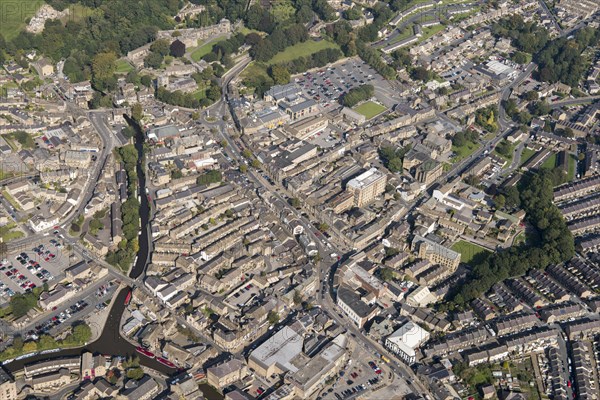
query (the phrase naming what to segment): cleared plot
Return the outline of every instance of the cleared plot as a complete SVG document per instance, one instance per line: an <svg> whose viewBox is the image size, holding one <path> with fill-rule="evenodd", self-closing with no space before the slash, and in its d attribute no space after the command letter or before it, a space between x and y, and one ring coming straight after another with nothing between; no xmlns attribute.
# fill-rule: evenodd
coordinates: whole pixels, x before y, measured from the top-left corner
<svg viewBox="0 0 600 400"><path fill-rule="evenodd" d="M460 253L461 255L461 262L468 264L476 264L488 255L490 252L486 249L478 245L462 240L460 240L451 247L451 249Z"/></svg>
<svg viewBox="0 0 600 400"><path fill-rule="evenodd" d="M321 50L329 48L340 48L336 44L325 40L316 41L311 40L288 47L284 50L276 54L272 59L268 61L269 65L286 62L302 57L305 57L313 54Z"/></svg>
<svg viewBox="0 0 600 400"><path fill-rule="evenodd" d="M10 40L17 36L25 27L28 20L34 15L44 2L40 0L0 0L0 33L8 40Z"/></svg>
<svg viewBox="0 0 600 400"><path fill-rule="evenodd" d="M378 115L387 110L387 108L379 104L372 101L367 101L353 108L355 111L363 115L368 119L370 119Z"/></svg>

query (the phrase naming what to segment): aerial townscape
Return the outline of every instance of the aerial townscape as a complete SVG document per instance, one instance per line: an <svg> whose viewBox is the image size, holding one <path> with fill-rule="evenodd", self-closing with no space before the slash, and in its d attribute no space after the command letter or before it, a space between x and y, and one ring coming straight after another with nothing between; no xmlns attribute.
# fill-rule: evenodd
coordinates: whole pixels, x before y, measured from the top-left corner
<svg viewBox="0 0 600 400"><path fill-rule="evenodd" d="M600 400L600 0L141 0L0 0L0 400L28 399L353 400Z"/></svg>

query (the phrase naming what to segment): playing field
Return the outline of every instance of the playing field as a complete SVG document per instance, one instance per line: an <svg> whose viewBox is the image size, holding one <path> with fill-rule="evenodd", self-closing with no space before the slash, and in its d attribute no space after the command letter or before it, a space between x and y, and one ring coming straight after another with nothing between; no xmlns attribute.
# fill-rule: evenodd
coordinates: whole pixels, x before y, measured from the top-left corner
<svg viewBox="0 0 600 400"><path fill-rule="evenodd" d="M462 240L460 240L451 247L451 249L460 253L461 255L461 262L468 264L477 263L481 258L486 256L490 252L482 247L478 245Z"/></svg>
<svg viewBox="0 0 600 400"><path fill-rule="evenodd" d="M286 62L302 57L305 57L324 49L331 48L340 48L335 44L326 40L315 41L313 40L309 40L286 48L286 49L276 54L272 59L268 61L269 65Z"/></svg>
<svg viewBox="0 0 600 400"><path fill-rule="evenodd" d="M387 108L383 106L372 101L367 101L353 108L355 111L365 116L367 120L372 118L384 112Z"/></svg>
<svg viewBox="0 0 600 400"><path fill-rule="evenodd" d="M9 40L15 37L26 25L26 21L34 15L38 9L44 2L40 0L0 0L0 32L5 38Z"/></svg>

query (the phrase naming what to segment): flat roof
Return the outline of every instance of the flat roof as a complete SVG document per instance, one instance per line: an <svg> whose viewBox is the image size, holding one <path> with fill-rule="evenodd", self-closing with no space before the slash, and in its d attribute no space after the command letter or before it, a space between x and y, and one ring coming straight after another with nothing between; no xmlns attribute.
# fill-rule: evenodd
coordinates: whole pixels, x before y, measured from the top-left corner
<svg viewBox="0 0 600 400"><path fill-rule="evenodd" d="M386 339L388 340L396 345L405 353L409 355L414 355L417 348L424 342L428 340L430 336L428 332L416 324L411 321L408 321L393 333Z"/></svg>
<svg viewBox="0 0 600 400"><path fill-rule="evenodd" d="M279 364L281 368L293 372L297 372L298 368L291 363L292 359L302 352L303 348L303 339L301 335L292 328L285 326L252 352L249 357L265 368L275 364Z"/></svg>
<svg viewBox="0 0 600 400"><path fill-rule="evenodd" d="M372 184L379 179L386 175L373 167L367 171L353 179L348 182L347 186L352 187L357 189L361 189L368 186Z"/></svg>
<svg viewBox="0 0 600 400"><path fill-rule="evenodd" d="M354 311L358 315L361 317L366 317L373 311L373 307L369 306L363 301L360 298L354 291L345 287L339 287L337 294L338 298Z"/></svg>

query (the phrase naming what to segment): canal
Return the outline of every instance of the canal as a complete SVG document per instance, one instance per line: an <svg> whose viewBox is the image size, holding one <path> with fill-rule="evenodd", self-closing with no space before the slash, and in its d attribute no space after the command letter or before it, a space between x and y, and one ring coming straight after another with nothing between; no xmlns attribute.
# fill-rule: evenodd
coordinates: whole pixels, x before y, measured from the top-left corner
<svg viewBox="0 0 600 400"><path fill-rule="evenodd" d="M140 358L140 364L169 376L174 375L177 371L137 352L134 345L122 337L120 333L121 320L125 307L125 300L131 288L127 287L122 289L117 295L109 313L107 320L100 336L97 340L83 347L63 350L48 354L42 354L11 362L3 366L13 373L23 369L26 364L34 363L39 361L71 356L80 355L85 352L124 357L136 355ZM145 139L143 131L135 124L129 121L136 131L135 145L138 155L137 171L140 200L141 233L139 237L139 249L136 261L128 275L135 280L144 274L149 259L150 248L149 233L150 204L146 192L146 181L144 163L144 147ZM215 389L205 384L201 384L200 388L208 400L220 400L224 398Z"/></svg>
<svg viewBox="0 0 600 400"><path fill-rule="evenodd" d="M135 145L138 155L138 160L136 168L137 172L140 198L140 208L139 212L141 221L140 234L138 239L139 245L139 250L137 255L137 259L129 274L131 278L136 279L143 274L148 263L149 257L149 229L150 207L148 197L146 193L146 181L144 164L145 160L144 151L144 146L145 140L143 130L135 123L131 123L134 121L129 121L136 131L136 136Z"/></svg>
<svg viewBox="0 0 600 400"><path fill-rule="evenodd" d="M81 348L67 349L51 354L42 354L11 362L4 366L12 372L20 370L27 364L42 360L78 355L84 352L88 352L119 356L127 356L138 355L141 364L148 367L169 375L177 371L138 353L135 346L120 336L120 328L122 315L125 309L125 299L131 288L124 288L118 293L101 334L97 340ZM144 157L143 153L144 141L144 134L135 123L131 125L136 129L135 146L138 153L137 171L140 200L141 233L139 237L139 249L136 262L129 274L131 278L136 279L144 273L149 257L149 215L150 207L146 193L146 182L144 170Z"/></svg>

